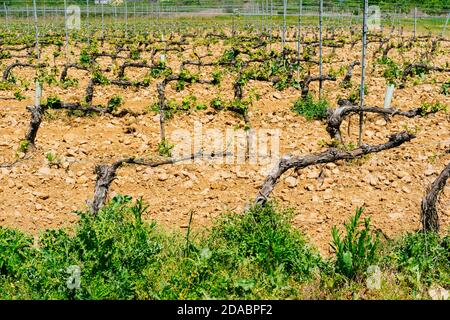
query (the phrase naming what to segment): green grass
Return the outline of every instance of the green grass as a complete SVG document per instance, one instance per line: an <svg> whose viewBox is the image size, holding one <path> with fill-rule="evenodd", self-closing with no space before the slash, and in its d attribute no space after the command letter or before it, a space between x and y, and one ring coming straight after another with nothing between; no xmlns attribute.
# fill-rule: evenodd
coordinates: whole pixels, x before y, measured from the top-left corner
<svg viewBox="0 0 450 320"><path fill-rule="evenodd" d="M327 110L329 106L328 102L324 99L315 100L311 95L307 95L306 99L299 98L294 104L293 111L303 116L308 120L319 120L327 118Z"/></svg>
<svg viewBox="0 0 450 320"><path fill-rule="evenodd" d="M141 218L148 208L140 199L133 202L130 196L117 195L95 217L87 212L78 212L80 218L74 231L48 230L36 238L16 230L0 227L0 299L241 299L328 299L387 298L391 299L428 298L427 289L436 284L449 289L449 252L450 236L416 233L407 235L396 241L381 243L370 261L363 255L358 256L364 266L358 269L359 277L348 276L339 269L339 255L325 259L306 241L304 237L291 223L293 211L280 209L273 205L252 208L244 214L225 213L213 223L211 228L201 233L185 232L171 232ZM378 290L367 288L365 281L368 275L364 268L370 264L381 267L381 286ZM358 222L361 210L351 220L353 234L367 235L368 221L361 227Z"/></svg>

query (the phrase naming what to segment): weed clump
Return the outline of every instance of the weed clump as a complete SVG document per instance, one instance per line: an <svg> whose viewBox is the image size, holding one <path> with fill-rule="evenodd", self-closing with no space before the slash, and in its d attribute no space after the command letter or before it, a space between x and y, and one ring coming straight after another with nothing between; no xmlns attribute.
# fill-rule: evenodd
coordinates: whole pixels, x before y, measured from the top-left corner
<svg viewBox="0 0 450 320"><path fill-rule="evenodd" d="M301 99L301 98L294 103L293 111L303 116L308 120L317 120L326 119L327 115L327 111L329 107L328 101L322 99L316 100L309 94L305 99Z"/></svg>

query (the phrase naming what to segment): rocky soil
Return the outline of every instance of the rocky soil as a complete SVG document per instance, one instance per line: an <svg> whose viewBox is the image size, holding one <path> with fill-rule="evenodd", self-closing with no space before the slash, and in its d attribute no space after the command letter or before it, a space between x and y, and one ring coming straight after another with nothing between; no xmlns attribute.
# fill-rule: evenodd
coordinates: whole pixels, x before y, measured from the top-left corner
<svg viewBox="0 0 450 320"><path fill-rule="evenodd" d="M96 164L109 163L124 156L156 157L159 138L159 125L157 113L152 112L136 117L115 118L108 116L75 117L66 115L65 111L52 111L46 116L37 136L37 149L25 156L17 152L19 141L23 138L29 122L29 114L25 107L32 103L33 92L32 87L22 93L27 97L25 101L0 100L0 163L22 159L11 168L0 168L0 225L19 228L36 234L47 228L71 227L78 217L73 211L86 209L85 201L92 198L96 177L93 170ZM293 223L324 253L328 253L332 225L342 225L355 212L356 207L365 206L364 215L371 218L375 227L389 238L420 228L419 213L421 200L428 186L450 160L450 113L440 112L433 115L411 119L399 117L386 120L382 117L371 115L365 118L364 143L383 143L389 134L407 129L417 131L417 138L403 146L353 161L342 161L308 168L297 172L289 171L276 187L272 196L280 206L292 208L295 214ZM124 194L143 198L150 206L145 218L153 219L170 228L186 228L190 212L193 212L193 227L199 231L210 225L214 218L226 211L242 212L247 205L253 201L272 163L260 163L222 164L211 160L198 163L182 163L154 168L127 166L118 170L118 177L113 183L110 196ZM256 92L261 98L250 107L250 118L253 129L280 129L280 154L304 154L323 151L325 142L330 142L324 122L307 120L291 111L294 101L301 95L294 88L279 92L267 84L253 81L247 85L245 95ZM418 107L424 102L440 101L450 106L450 98L439 93L441 83L449 78L449 73L431 73L418 83L408 82L406 89L396 89L392 106L404 110ZM168 123L167 131L169 135L183 128L193 134L195 122L201 122L203 133L210 129L217 129L224 133L228 129L238 130L243 127L243 121L230 112L217 112L210 108L176 115ZM124 98L126 108L143 111L156 101L156 89L153 85L144 89L125 89L113 86L96 87L94 103L104 103L115 93ZM202 104L209 105L209 101L219 94L225 98L232 98L231 76L226 76L220 88L196 84L179 93L169 89L168 97L179 101L188 94L194 94ZM377 68L372 72L373 60L369 60L367 105L383 107L385 81ZM44 96L57 94L66 101L79 101L88 79L85 72L71 70L68 76L79 79L79 87L64 90L55 86L44 87ZM360 48L342 48L333 59L332 68L336 70L359 58ZM346 97L349 91L339 87L339 83L325 82L325 95L334 108L338 97ZM450 186L447 186L441 199L441 221L444 230L450 226ZM434 60L438 66L450 62L449 44ZM357 117L351 119L350 136L343 135L347 142L357 141ZM33 79L34 73L29 69L13 71L18 78ZM131 68L126 72L129 79L139 79L146 71ZM50 165L46 157L48 152L55 154L60 161L59 165ZM360 75L360 67L355 67L353 82L357 85ZM223 52L222 44L212 48L216 56ZM394 59L402 59L394 49L389 55ZM374 44L368 49L370 58L378 45ZM192 56L192 47L183 52L184 57ZM201 70L205 78L212 71L205 68ZM173 56L174 68L182 57ZM100 59L103 66L112 63L107 59ZM317 92L317 84L312 84L311 89ZM46 55L51 56L52 49L47 48ZM348 120L342 126L347 132ZM4 59L2 69L10 61ZM415 52L404 53L411 58ZM65 63L61 56L57 63ZM327 48L326 55L333 51Z"/></svg>

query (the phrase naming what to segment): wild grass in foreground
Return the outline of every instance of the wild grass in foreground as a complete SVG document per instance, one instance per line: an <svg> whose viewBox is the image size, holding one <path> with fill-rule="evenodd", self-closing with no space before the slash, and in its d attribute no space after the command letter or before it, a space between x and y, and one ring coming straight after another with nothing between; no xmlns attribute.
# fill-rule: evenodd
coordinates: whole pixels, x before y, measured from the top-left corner
<svg viewBox="0 0 450 320"><path fill-rule="evenodd" d="M87 212L80 212L80 219L74 232L69 233L63 230L48 230L36 241L30 236L16 230L0 228L0 299L258 299L383 299L430 298L430 288L439 287L450 289L449 250L450 236L441 237L435 234L408 234L400 240L382 243L370 228L370 221L359 222L362 209L351 220L342 234L333 229L333 245L336 251L336 258L324 259L305 240L301 233L291 225L292 212L279 210L272 205L251 208L246 214L224 213L207 232L195 235L169 232L141 219L146 207L139 199L134 202L127 196L117 196L94 217Z"/></svg>

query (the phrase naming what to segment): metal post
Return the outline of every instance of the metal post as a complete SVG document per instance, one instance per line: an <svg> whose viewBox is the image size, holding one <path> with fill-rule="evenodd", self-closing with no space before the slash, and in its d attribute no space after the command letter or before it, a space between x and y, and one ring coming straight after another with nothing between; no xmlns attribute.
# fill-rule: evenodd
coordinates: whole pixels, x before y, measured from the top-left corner
<svg viewBox="0 0 450 320"><path fill-rule="evenodd" d="M322 98L322 94L323 84L322 80L323 72L323 21L323 0L320 0L319 11L319 79L319 95L320 99Z"/></svg>
<svg viewBox="0 0 450 320"><path fill-rule="evenodd" d="M298 22L297 39L297 51L298 59L300 59L301 40L301 21L303 5L303 0L300 0L299 5L299 11Z"/></svg>
<svg viewBox="0 0 450 320"><path fill-rule="evenodd" d="M282 50L283 50L285 46L286 36L286 18L287 4L287 0L283 0L283 22L282 39Z"/></svg>
<svg viewBox="0 0 450 320"><path fill-rule="evenodd" d="M450 11L447 16L447 18L441 34L441 37L443 37L447 28L449 22L450 16Z"/></svg>
<svg viewBox="0 0 450 320"><path fill-rule="evenodd" d="M361 146L362 144L362 135L364 115L363 116L364 98L365 73L366 61L367 36L367 26L368 4L368 0L364 0L363 26L362 49L362 56L361 67L362 69L361 74L360 97L360 107L359 128L359 132L358 145Z"/></svg>
<svg viewBox="0 0 450 320"><path fill-rule="evenodd" d="M68 36L67 19L67 0L64 0L64 20L65 38L65 55L66 61L67 63L68 53L68 43L69 41Z"/></svg>
<svg viewBox="0 0 450 320"><path fill-rule="evenodd" d="M128 16L127 18L128 13L127 0L124 0L125 4L125 36L128 37Z"/></svg>
<svg viewBox="0 0 450 320"><path fill-rule="evenodd" d="M104 12L103 1L101 4L101 11L102 27L102 39L104 39Z"/></svg>
<svg viewBox="0 0 450 320"><path fill-rule="evenodd" d="M269 33L270 31L269 42L269 49L271 49L272 37L273 21L273 0L270 0L270 29Z"/></svg>
<svg viewBox="0 0 450 320"><path fill-rule="evenodd" d="M414 10L414 39L416 39L417 31L417 7L415 7Z"/></svg>
<svg viewBox="0 0 450 320"><path fill-rule="evenodd" d="M36 0L33 0L34 19L35 31L35 41L36 39L35 47L37 59L37 63L39 64L40 60L39 38L38 20L37 17ZM41 87L38 76L36 79L35 101L35 105L37 108L40 104L41 93Z"/></svg>
<svg viewBox="0 0 450 320"><path fill-rule="evenodd" d="M5 15L5 24L8 29L8 14L6 4L7 3L3 2L4 11Z"/></svg>

